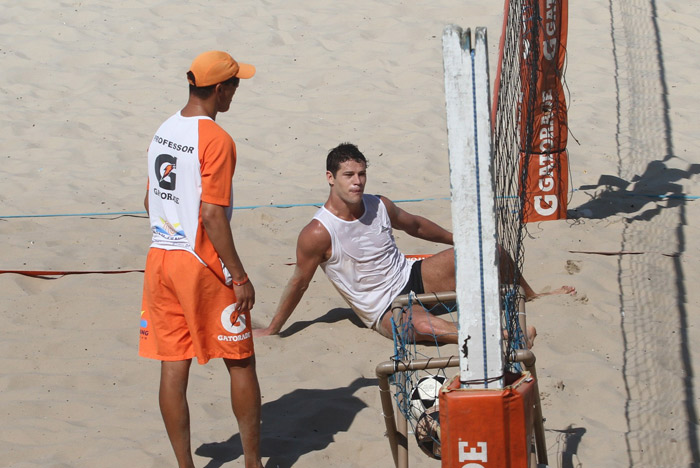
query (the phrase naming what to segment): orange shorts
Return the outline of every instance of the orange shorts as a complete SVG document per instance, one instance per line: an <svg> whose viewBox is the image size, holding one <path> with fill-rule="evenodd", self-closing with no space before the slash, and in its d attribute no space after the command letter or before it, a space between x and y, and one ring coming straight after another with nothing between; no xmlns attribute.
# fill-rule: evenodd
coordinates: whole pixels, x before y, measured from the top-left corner
<svg viewBox="0 0 700 468"><path fill-rule="evenodd" d="M235 310L236 299L232 288L221 282L210 269L205 266L190 252L179 250L170 251L151 247L148 253L145 271L142 305L139 352L139 356L166 361L188 360L196 356L199 364L204 364L211 358L243 359L252 356L254 352L250 315L248 311L239 315Z"/></svg>

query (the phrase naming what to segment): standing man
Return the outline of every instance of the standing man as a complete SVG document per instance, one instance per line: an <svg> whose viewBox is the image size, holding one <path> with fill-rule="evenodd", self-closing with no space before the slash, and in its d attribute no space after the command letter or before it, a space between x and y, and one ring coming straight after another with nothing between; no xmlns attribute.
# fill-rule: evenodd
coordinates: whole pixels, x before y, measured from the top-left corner
<svg viewBox="0 0 700 468"><path fill-rule="evenodd" d="M237 62L226 52L208 51L195 58L188 72L189 98L185 107L162 124L151 142L148 153L148 188L144 203L150 219L153 240L147 257L144 281L139 352L140 356L161 360L159 404L167 432L180 468L194 468L191 450L189 412L186 394L191 360L196 356L199 364L204 364L212 358L222 358L230 376L231 405L239 426L246 468L262 468L259 451L261 399L255 364L250 312L255 302L255 292L236 250L230 225L233 201L232 182L236 161L235 141L215 122L216 114L228 111L241 79L251 78L255 72L254 66Z"/></svg>

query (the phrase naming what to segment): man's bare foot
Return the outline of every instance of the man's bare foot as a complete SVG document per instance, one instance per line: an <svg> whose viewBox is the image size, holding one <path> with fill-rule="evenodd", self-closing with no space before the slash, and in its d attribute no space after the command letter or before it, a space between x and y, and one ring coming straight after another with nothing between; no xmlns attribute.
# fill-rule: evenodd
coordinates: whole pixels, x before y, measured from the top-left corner
<svg viewBox="0 0 700 468"><path fill-rule="evenodd" d="M566 294L572 296L576 295L576 291L575 287L571 286L566 286L566 285L557 289L545 292L535 293L534 292L526 297L526 301L531 301L540 297L552 295Z"/></svg>

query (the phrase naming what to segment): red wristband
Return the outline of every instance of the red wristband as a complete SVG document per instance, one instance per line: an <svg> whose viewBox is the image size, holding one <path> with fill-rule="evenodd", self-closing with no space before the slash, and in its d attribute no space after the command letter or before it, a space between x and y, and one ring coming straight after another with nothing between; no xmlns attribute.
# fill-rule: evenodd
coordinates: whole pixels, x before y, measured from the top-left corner
<svg viewBox="0 0 700 468"><path fill-rule="evenodd" d="M241 286L249 282L249 278L246 273L246 275L243 280L239 282L232 279L232 283L237 286Z"/></svg>

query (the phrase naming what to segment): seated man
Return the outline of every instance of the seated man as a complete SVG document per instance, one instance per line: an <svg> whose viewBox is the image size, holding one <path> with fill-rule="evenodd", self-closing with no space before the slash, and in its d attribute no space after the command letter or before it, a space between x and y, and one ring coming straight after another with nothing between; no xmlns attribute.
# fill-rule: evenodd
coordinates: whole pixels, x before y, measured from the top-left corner
<svg viewBox="0 0 700 468"><path fill-rule="evenodd" d="M453 241L452 233L423 217L411 214L401 209L385 197L365 194L367 160L354 144L344 143L329 152L326 163L330 194L324 206L319 209L310 223L302 229L297 242L295 270L283 293L275 314L267 328L254 330L254 336L277 334L299 303L319 264L337 290L367 327L374 329L386 337L392 338L390 306L396 297L413 291L417 294L455 290L455 273L454 252L451 248L422 260L411 261L400 252L394 240L391 229L396 228L420 239L451 245ZM412 310L416 340L433 342L435 336L439 342L456 343L458 338L456 324L432 315L419 305ZM537 296L523 281L527 296Z"/></svg>

